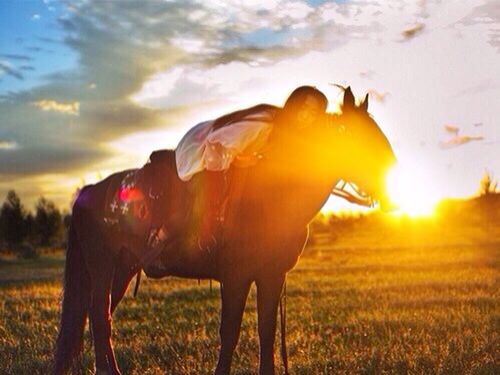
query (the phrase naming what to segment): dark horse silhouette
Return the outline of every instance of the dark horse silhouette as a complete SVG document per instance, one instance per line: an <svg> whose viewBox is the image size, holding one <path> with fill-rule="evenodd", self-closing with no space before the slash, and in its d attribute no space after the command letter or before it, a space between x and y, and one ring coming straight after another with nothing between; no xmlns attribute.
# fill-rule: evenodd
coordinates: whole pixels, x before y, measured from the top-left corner
<svg viewBox="0 0 500 375"><path fill-rule="evenodd" d="M179 241L167 247L145 270L147 276L160 277L171 275L190 278L208 278L220 281L222 305L220 333L221 343L215 374L229 374L233 353L237 344L244 308L251 284L255 282L257 287L258 329L260 344L260 374L274 374L274 346L278 306L286 274L297 262L308 236L307 225L321 208L340 179L352 182L374 200L382 202L386 199L385 174L396 160L389 142L367 111L368 97L358 106L349 87L345 92L341 114L327 114L327 120L312 128L293 131L274 130L264 157L256 166L244 168L233 168L230 179L241 182L238 194L229 191L223 227L218 235L217 251L206 251L197 246L191 234L204 213L194 210L185 235L179 235ZM135 255L143 245L135 235L114 237L103 224L104 208L109 187L123 178L127 171L112 175L100 183L83 188L73 207L66 261L61 323L56 345L55 374L62 374L68 372L82 347L84 327L88 316L94 345L97 374L119 374L111 343L111 316L138 268ZM174 202L190 185L172 177L166 195ZM201 190L194 193L194 199L199 202L209 198ZM168 212L175 211L176 205L171 205Z"/></svg>

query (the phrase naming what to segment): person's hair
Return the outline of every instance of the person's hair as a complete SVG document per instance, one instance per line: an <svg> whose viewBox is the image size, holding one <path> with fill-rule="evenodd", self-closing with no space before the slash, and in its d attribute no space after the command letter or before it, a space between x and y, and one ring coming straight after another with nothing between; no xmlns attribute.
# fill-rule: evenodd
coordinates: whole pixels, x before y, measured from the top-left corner
<svg viewBox="0 0 500 375"><path fill-rule="evenodd" d="M308 97L312 97L316 99L321 103L323 107L323 111L326 111L328 104L328 100L326 96L319 90L312 86L300 86L293 91L289 96L285 103L284 108L286 112L290 111L294 112L298 111L307 99Z"/></svg>
<svg viewBox="0 0 500 375"><path fill-rule="evenodd" d="M285 103L284 107L282 108L267 104L259 104L255 106L227 114L217 118L214 122L213 129L216 130L229 124L240 120L255 113L259 113L263 111L273 111L277 112L276 117L278 121L293 117L307 99L309 97L313 97L323 104L324 110L326 111L328 101L325 95L320 91L314 87L310 86L301 86L294 90L289 96Z"/></svg>
<svg viewBox="0 0 500 375"><path fill-rule="evenodd" d="M290 124L293 124L296 120L298 112L302 109L303 104L306 102L307 98L311 97L319 101L322 108L325 113L329 101L323 93L314 87L310 86L302 86L295 89L288 97L283 108L275 117L276 128L284 128L281 130L289 129Z"/></svg>

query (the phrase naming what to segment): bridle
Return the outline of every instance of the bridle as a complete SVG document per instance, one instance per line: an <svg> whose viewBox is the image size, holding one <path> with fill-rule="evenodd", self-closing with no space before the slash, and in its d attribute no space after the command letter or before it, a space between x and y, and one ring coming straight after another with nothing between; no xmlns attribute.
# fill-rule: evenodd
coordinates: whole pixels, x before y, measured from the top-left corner
<svg viewBox="0 0 500 375"><path fill-rule="evenodd" d="M374 199L358 187L355 183L341 179L337 181L331 192L334 195L353 203L367 207L373 207L375 203ZM338 121L339 115L334 113L327 113L326 124L324 125L334 127L337 137L351 137L348 127Z"/></svg>
<svg viewBox="0 0 500 375"><path fill-rule="evenodd" d="M373 207L375 203L372 197L363 191L354 183L342 180L339 180L336 184L332 190L331 194L332 194L353 203L367 207Z"/></svg>

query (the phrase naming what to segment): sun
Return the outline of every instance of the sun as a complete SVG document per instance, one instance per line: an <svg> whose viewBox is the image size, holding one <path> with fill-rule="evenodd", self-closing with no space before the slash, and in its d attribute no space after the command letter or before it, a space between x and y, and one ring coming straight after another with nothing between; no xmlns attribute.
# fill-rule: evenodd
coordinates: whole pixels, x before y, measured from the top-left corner
<svg viewBox="0 0 500 375"><path fill-rule="evenodd" d="M397 207L396 213L405 214L411 216L428 216L434 214L434 208L438 200L438 196L434 190L431 179L427 175L418 165L407 165L399 164L389 171L386 182L390 199Z"/></svg>

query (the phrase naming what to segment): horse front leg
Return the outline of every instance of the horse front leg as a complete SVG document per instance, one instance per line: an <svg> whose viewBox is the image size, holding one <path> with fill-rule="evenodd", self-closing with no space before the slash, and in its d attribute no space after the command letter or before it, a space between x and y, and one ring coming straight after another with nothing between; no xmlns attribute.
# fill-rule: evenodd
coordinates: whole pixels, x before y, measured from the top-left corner
<svg viewBox="0 0 500 375"><path fill-rule="evenodd" d="M111 291L111 305L110 310L111 314L113 314L118 304L122 299L131 281L136 274L135 272L133 273L129 270L120 270L120 273L114 277L112 284Z"/></svg>
<svg viewBox="0 0 500 375"><path fill-rule="evenodd" d="M138 267L133 267L134 263L133 259L127 259L127 253L122 252L120 255L122 259L120 259L120 263L116 265L113 273L113 277L111 289L111 305L110 310L112 315L113 314L118 304L122 299L127 290L130 283L133 278L139 271Z"/></svg>
<svg viewBox="0 0 500 375"><path fill-rule="evenodd" d="M256 280L257 288L258 327L258 331L260 344L260 352L259 375L275 375L274 354L274 346L276 330L277 311L285 278L285 274L281 273L276 275L268 275Z"/></svg>
<svg viewBox="0 0 500 375"><path fill-rule="evenodd" d="M109 267L105 272L101 272L99 276L92 279L93 283L91 297L91 303L89 313L95 352L96 370L96 375L120 375L115 358L111 343L111 325L110 302L111 286L113 278L113 268Z"/></svg>
<svg viewBox="0 0 500 375"><path fill-rule="evenodd" d="M237 344L239 337L243 313L245 306L251 283L252 282L241 282L233 283L229 282L221 284L221 291L222 307L220 331L221 344L217 366L215 371L215 375L229 375L233 354Z"/></svg>

